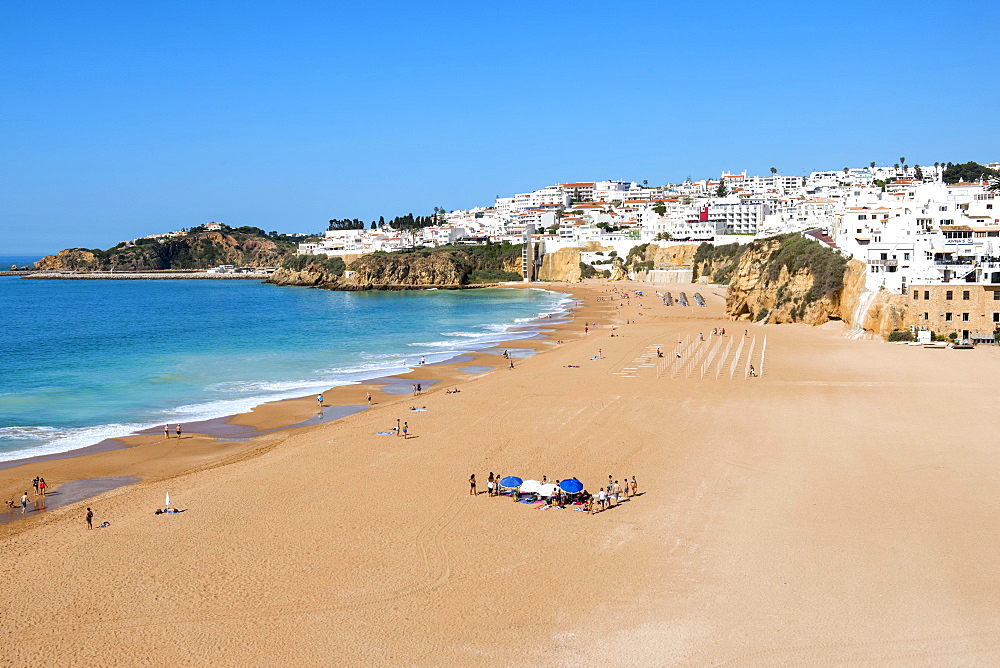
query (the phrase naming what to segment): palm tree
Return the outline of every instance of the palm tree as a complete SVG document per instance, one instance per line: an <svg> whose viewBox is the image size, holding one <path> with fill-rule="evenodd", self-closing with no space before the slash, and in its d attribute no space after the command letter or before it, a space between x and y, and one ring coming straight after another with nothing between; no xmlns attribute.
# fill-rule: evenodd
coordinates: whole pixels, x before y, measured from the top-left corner
<svg viewBox="0 0 1000 668"><path fill-rule="evenodd" d="M894 165L894 169L898 171L900 167L900 165L901 164L897 163L895 164Z"/></svg>
<svg viewBox="0 0 1000 668"><path fill-rule="evenodd" d="M843 170L844 174L847 174L849 172L849 168L848 167L844 167Z"/></svg>
<svg viewBox="0 0 1000 668"><path fill-rule="evenodd" d="M873 162L870 162L870 168L874 168L876 166L876 162L875 161L871 161Z"/></svg>
<svg viewBox="0 0 1000 668"><path fill-rule="evenodd" d="M905 166L906 158L904 157L900 157L900 163L904 164Z"/></svg>

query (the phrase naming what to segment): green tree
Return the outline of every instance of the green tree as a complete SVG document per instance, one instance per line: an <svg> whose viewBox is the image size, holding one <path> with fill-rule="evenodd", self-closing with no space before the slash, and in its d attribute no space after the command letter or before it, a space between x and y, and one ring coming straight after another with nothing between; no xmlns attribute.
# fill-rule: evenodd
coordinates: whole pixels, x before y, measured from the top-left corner
<svg viewBox="0 0 1000 668"><path fill-rule="evenodd" d="M846 174L848 174L849 170L848 166L843 168L843 173Z"/></svg>
<svg viewBox="0 0 1000 668"><path fill-rule="evenodd" d="M871 161L870 164L870 168L875 168L876 164L876 162L875 161Z"/></svg>
<svg viewBox="0 0 1000 668"><path fill-rule="evenodd" d="M666 207L663 202L659 202L653 206L652 210L659 215L665 215L666 211Z"/></svg>
<svg viewBox="0 0 1000 668"><path fill-rule="evenodd" d="M770 171L772 175L772 176L777 174L777 168L772 166L771 168L770 166Z"/></svg>
<svg viewBox="0 0 1000 668"><path fill-rule="evenodd" d="M922 181L924 177L922 170L919 164L915 164L914 167L914 174L915 178Z"/></svg>
<svg viewBox="0 0 1000 668"><path fill-rule="evenodd" d="M644 187L648 187L648 180L644 179L643 181L643 185Z"/></svg>
<svg viewBox="0 0 1000 668"><path fill-rule="evenodd" d="M1000 176L1000 171L995 170L988 168L973 161L962 164L956 164L948 163L943 173L943 179L945 183L972 182L994 178Z"/></svg>
<svg viewBox="0 0 1000 668"><path fill-rule="evenodd" d="M729 193L724 181L720 181L719 185L715 192L715 197L726 197Z"/></svg>

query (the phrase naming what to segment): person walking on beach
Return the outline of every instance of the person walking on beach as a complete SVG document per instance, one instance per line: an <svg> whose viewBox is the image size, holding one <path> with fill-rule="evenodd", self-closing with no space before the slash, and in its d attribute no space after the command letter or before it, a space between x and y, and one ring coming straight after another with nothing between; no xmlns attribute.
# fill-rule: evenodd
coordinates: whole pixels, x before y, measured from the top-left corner
<svg viewBox="0 0 1000 668"><path fill-rule="evenodd" d="M635 476L633 474L631 481L631 490L633 498L636 495L637 491L637 484Z"/></svg>
<svg viewBox="0 0 1000 668"><path fill-rule="evenodd" d="M39 477L37 476L33 479L32 483L33 489L33 494L34 496L38 496Z"/></svg>
<svg viewBox="0 0 1000 668"><path fill-rule="evenodd" d="M163 432L164 430L165 439L169 439L170 437L169 425L164 425Z"/></svg>
<svg viewBox="0 0 1000 668"><path fill-rule="evenodd" d="M470 478L470 495L477 495L476 484L475 474L473 473Z"/></svg>
<svg viewBox="0 0 1000 668"><path fill-rule="evenodd" d="M322 394L319 394L317 397L318 406L320 410L324 407L323 406L324 398Z"/></svg>
<svg viewBox="0 0 1000 668"><path fill-rule="evenodd" d="M94 513L90 507L87 507L86 520L89 529L93 529L93 523L92 525L93 517Z"/></svg>
<svg viewBox="0 0 1000 668"><path fill-rule="evenodd" d="M598 504L601 511L605 510L606 497L606 493L604 488L600 488L598 495Z"/></svg>
<svg viewBox="0 0 1000 668"><path fill-rule="evenodd" d="M749 367L749 376L752 377L756 377L757 375L754 366L751 364Z"/></svg>
<svg viewBox="0 0 1000 668"><path fill-rule="evenodd" d="M43 498L45 495L47 486L44 478L39 478L39 493Z"/></svg>
<svg viewBox="0 0 1000 668"><path fill-rule="evenodd" d="M28 503L28 493L26 490L22 495L21 499L22 515L26 514L26 510Z"/></svg>
<svg viewBox="0 0 1000 668"><path fill-rule="evenodd" d="M421 383L417 383L416 386L416 391L417 395L420 395L422 392L422 385Z"/></svg>
<svg viewBox="0 0 1000 668"><path fill-rule="evenodd" d="M397 437L401 435L401 423L400 419L397 418L397 425L395 431L396 431L396 435Z"/></svg>
<svg viewBox="0 0 1000 668"><path fill-rule="evenodd" d="M513 360L510 360L509 365L509 369L513 370L515 368L514 365Z"/></svg>
<svg viewBox="0 0 1000 668"><path fill-rule="evenodd" d="M494 495L494 475L492 471L489 474L487 483L488 489L488 496L491 497Z"/></svg>
<svg viewBox="0 0 1000 668"><path fill-rule="evenodd" d="M404 439L408 438L408 423L404 420L402 430L402 434Z"/></svg>
<svg viewBox="0 0 1000 668"><path fill-rule="evenodd" d="M370 408L372 404L372 396L370 392L366 392L367 403Z"/></svg>
<svg viewBox="0 0 1000 668"><path fill-rule="evenodd" d="M175 429L177 440L181 439L182 435L182 427L179 423Z"/></svg>

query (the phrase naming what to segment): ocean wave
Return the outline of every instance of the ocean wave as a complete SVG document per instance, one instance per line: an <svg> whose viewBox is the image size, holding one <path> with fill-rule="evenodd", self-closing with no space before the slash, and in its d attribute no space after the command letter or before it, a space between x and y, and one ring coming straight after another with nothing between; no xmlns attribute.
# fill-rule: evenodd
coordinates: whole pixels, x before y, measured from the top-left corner
<svg viewBox="0 0 1000 668"><path fill-rule="evenodd" d="M61 428L46 426L16 427L8 427L0 429L0 442L5 448L0 454L0 461L8 461L22 458L62 453L93 445L105 440L127 436L143 429L151 428L160 423L141 424L137 423L111 423L94 426L74 428ZM25 442L23 447L17 447L17 441ZM39 440L45 441L39 444Z"/></svg>

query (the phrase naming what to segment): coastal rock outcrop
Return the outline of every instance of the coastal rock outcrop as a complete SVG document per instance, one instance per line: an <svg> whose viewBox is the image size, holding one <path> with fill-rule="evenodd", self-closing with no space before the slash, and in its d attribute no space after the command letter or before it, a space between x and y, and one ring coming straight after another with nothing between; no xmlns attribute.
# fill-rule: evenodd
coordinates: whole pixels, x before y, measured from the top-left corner
<svg viewBox="0 0 1000 668"><path fill-rule="evenodd" d="M358 257L351 262L349 270L341 257L291 256L267 281L279 285L311 286L337 290L402 290L436 288L458 288L520 279L520 246L501 244L494 247L471 247L466 250L436 249L399 253L375 253Z"/></svg>
<svg viewBox="0 0 1000 668"><path fill-rule="evenodd" d="M555 282L578 282L582 275L580 266L581 262L581 248L563 248L544 255L538 276L538 281Z"/></svg>
<svg viewBox="0 0 1000 668"><path fill-rule="evenodd" d="M696 274L712 282L729 283L726 313L734 319L787 323L793 322L819 325L832 320L843 320L853 336L873 335L883 337L914 324L905 295L892 294L885 290L873 292L866 289L866 266L858 260L848 260L835 251L811 239L796 235L782 235L744 245L700 246L694 260Z"/></svg>
<svg viewBox="0 0 1000 668"><path fill-rule="evenodd" d="M65 249L54 255L45 256L35 264L36 269L48 270L99 271L144 271L174 269L206 269L222 264L249 267L276 267L294 245L291 241L280 244L269 238L250 233L209 231L192 233L184 236L159 241L151 239L132 245L120 245L107 250L93 249Z"/></svg>

